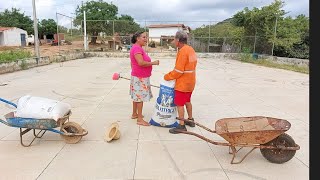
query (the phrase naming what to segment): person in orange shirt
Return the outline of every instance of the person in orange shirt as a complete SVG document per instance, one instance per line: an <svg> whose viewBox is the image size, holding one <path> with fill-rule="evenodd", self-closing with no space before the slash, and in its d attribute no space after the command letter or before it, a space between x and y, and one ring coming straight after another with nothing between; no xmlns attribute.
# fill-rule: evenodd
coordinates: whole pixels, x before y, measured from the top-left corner
<svg viewBox="0 0 320 180"><path fill-rule="evenodd" d="M191 95L195 87L196 76L196 72L197 58L195 52L193 48L187 44L188 36L186 32L180 30L176 32L174 43L178 49L178 53L177 53L175 66L173 70L165 75L164 79L168 81L171 80L176 80L175 87L174 98L174 102L177 106L178 114L179 125L176 127L169 130L170 133L177 134L177 129L180 130L187 131L185 125L189 125L191 127L195 127L195 122L185 122L180 120L184 119L184 106L186 106L188 116L188 120L194 121L192 113Z"/></svg>

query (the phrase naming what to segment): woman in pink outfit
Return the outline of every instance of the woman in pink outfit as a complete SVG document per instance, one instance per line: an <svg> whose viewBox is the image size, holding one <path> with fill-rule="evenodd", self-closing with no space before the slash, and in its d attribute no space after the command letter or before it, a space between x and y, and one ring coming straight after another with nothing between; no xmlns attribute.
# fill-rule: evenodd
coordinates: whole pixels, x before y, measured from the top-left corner
<svg viewBox="0 0 320 180"><path fill-rule="evenodd" d="M130 94L133 101L133 106L132 119L137 119L137 125L149 126L150 124L143 119L142 111L143 107L143 102L148 102L153 96L151 90L150 82L150 78L152 70L152 65L159 65L159 60L151 61L151 59L146 53L141 46L145 46L147 42L147 37L145 32L138 32L133 35L131 41L133 44L130 50L131 69L132 69L131 73Z"/></svg>

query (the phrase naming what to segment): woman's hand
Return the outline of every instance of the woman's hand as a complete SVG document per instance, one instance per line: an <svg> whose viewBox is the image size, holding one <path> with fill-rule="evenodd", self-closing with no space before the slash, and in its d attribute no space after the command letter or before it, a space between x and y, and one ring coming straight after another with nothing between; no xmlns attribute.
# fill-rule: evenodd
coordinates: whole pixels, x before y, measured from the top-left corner
<svg viewBox="0 0 320 180"><path fill-rule="evenodd" d="M153 61L152 64L153 65L159 65L159 60L155 60L157 61Z"/></svg>

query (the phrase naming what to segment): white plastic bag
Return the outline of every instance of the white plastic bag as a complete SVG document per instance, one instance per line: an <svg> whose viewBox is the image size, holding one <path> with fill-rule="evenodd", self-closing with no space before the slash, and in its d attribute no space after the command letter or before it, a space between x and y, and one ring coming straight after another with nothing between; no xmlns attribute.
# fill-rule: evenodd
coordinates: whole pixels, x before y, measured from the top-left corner
<svg viewBox="0 0 320 180"><path fill-rule="evenodd" d="M176 106L174 103L174 92L175 80L170 81L166 81L164 79L162 83L161 81L159 95L156 102L154 114L149 122L150 124L155 126L170 127L175 127L179 124L178 123L176 119L177 115L177 111Z"/></svg>
<svg viewBox="0 0 320 180"><path fill-rule="evenodd" d="M18 100L17 107L15 114L16 117L28 118L43 119L52 119L57 120L65 115L71 110L71 106L69 104L65 103L55 100L39 97L29 96L31 95L27 95L22 97Z"/></svg>

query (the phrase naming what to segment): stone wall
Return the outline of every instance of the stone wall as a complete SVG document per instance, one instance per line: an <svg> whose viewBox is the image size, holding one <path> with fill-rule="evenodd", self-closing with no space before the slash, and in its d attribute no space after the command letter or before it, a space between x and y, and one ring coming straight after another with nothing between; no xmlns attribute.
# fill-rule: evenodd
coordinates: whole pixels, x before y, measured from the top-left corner
<svg viewBox="0 0 320 180"><path fill-rule="evenodd" d="M276 63L283 64L287 64L301 66L308 66L309 68L309 60L307 59L288 58L283 57L267 56L259 55L258 58L261 58L269 60Z"/></svg>
<svg viewBox="0 0 320 180"><path fill-rule="evenodd" d="M8 63L0 63L0 74L2 74L17 71L45 65L50 64L54 62L60 62L78 59L85 58L85 56L83 52L72 52L67 54L61 55L57 55L50 57L49 56L41 57L38 64L37 63L36 58L33 58L23 59Z"/></svg>
<svg viewBox="0 0 320 180"><path fill-rule="evenodd" d="M4 63L0 64L0 74L12 72L20 70L32 68L38 66L46 65L55 62L60 62L78 59L90 57L104 57L125 58L129 58L129 52L71 52L61 55L57 55L50 57L41 57L38 65L35 58L19 60L15 61L16 62ZM292 58L275 57L271 56L259 55L257 59L266 59L277 63L284 64L289 64L301 66L309 66L309 60ZM239 60L239 53L197 53L198 58L224 59L228 59ZM164 53L148 53L150 57L157 58L176 58L176 52L166 52Z"/></svg>
<svg viewBox="0 0 320 180"><path fill-rule="evenodd" d="M26 69L33 68L33 67L45 65L50 64L50 58L48 57L41 57L39 61L39 64L37 64L36 58L33 58L23 59L8 63L1 63L0 66L0 74L12 72Z"/></svg>

